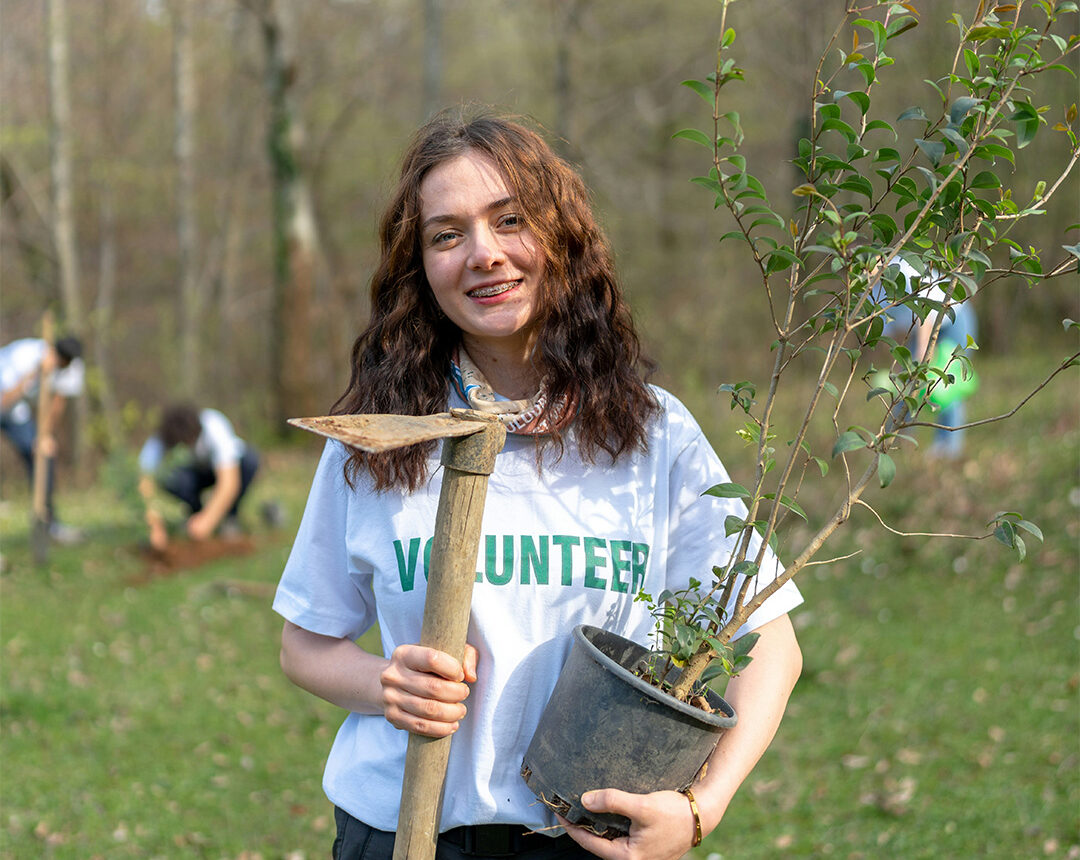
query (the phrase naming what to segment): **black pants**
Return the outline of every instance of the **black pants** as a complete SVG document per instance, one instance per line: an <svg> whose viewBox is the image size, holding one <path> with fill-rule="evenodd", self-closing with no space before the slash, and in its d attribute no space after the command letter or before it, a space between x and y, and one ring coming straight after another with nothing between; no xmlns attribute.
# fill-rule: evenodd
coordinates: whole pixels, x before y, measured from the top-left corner
<svg viewBox="0 0 1080 860"><path fill-rule="evenodd" d="M216 476L212 468L198 465L189 465L175 467L161 482L162 488L186 504L192 514L202 510L202 493L216 483ZM233 516L237 514L240 503L257 471L259 462L256 452L248 446L240 462L241 484L239 493L227 516Z"/></svg>
<svg viewBox="0 0 1080 860"><path fill-rule="evenodd" d="M505 828L498 825L476 828L457 828L440 835L437 845L435 860L463 860L475 857L522 857L531 860L595 860L595 855L585 850L565 834L557 837L524 834L523 828ZM333 846L332 860L392 860L395 834L370 827L339 808L335 808L337 836Z"/></svg>

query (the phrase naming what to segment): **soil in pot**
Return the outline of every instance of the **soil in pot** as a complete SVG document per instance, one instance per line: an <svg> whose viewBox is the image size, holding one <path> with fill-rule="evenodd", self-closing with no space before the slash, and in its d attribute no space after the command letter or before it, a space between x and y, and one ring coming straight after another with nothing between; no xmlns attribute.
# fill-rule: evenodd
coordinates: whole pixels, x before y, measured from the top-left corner
<svg viewBox="0 0 1080 860"><path fill-rule="evenodd" d="M572 649L522 762L522 775L531 790L545 804L572 823L579 824L608 839L627 835L630 821L622 815L589 812L579 802L583 792L611 787L638 794L667 789L679 791L691 785L724 731L735 725L736 717L730 705L710 690L704 695L713 713L677 700L634 673L649 650L634 642L599 628L583 625L574 628Z"/></svg>

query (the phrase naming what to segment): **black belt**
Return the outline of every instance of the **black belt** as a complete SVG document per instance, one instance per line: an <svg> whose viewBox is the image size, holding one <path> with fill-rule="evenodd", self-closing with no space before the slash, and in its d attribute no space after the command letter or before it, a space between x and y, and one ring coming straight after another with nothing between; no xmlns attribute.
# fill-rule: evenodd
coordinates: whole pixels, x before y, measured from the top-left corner
<svg viewBox="0 0 1080 860"><path fill-rule="evenodd" d="M501 857L512 856L538 848L551 847L556 844L553 838L532 831L520 825L498 824L489 824L457 827L440 834L440 838L460 848L466 855L490 857Z"/></svg>

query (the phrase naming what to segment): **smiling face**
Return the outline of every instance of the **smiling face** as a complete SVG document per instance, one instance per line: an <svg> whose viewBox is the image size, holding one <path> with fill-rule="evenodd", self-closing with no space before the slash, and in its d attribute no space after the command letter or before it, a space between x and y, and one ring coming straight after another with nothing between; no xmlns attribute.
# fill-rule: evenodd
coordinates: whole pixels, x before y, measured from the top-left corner
<svg viewBox="0 0 1080 860"><path fill-rule="evenodd" d="M427 280L443 313L461 329L466 349L473 355L471 346L527 359L540 306L544 259L537 239L527 227L519 205L494 162L482 153L470 151L433 167L420 184L420 209L422 260Z"/></svg>

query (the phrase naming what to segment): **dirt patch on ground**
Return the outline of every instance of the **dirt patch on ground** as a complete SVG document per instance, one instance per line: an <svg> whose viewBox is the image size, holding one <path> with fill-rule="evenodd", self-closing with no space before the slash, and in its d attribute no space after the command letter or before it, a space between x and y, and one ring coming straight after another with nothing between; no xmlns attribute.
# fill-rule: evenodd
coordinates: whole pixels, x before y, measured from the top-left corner
<svg viewBox="0 0 1080 860"><path fill-rule="evenodd" d="M247 536L230 538L211 538L203 541L173 540L164 550L156 550L144 544L138 548L138 553L146 562L144 569L130 580L131 584L143 584L157 578L169 576L185 570L189 570L218 559L228 557L237 557L251 554L256 548L255 540Z"/></svg>

